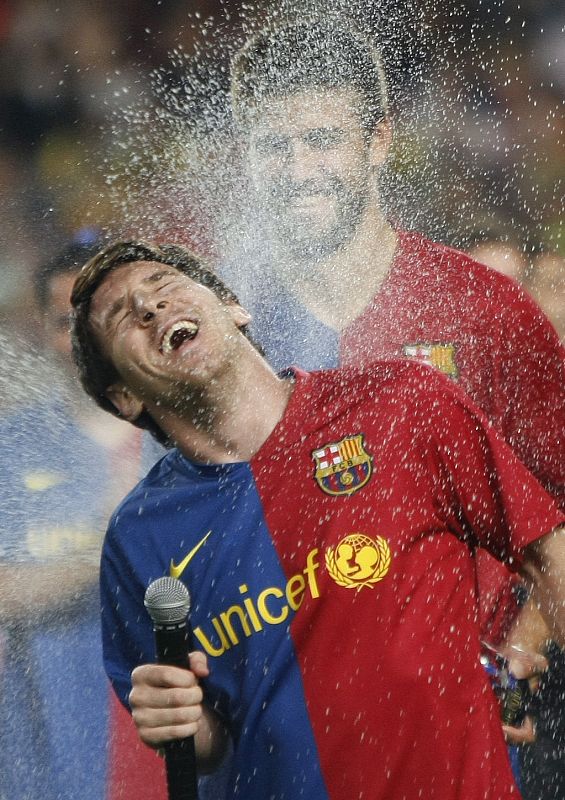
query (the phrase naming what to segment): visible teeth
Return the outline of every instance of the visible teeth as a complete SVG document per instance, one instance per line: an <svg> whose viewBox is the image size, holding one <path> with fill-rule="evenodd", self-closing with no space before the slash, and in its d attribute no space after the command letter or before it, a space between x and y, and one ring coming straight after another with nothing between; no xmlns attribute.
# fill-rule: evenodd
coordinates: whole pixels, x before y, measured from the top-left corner
<svg viewBox="0 0 565 800"><path fill-rule="evenodd" d="M194 322L187 320L182 320L173 324L164 333L161 345L161 349L164 354L169 354L179 346L182 342L194 337L198 331L198 325Z"/></svg>

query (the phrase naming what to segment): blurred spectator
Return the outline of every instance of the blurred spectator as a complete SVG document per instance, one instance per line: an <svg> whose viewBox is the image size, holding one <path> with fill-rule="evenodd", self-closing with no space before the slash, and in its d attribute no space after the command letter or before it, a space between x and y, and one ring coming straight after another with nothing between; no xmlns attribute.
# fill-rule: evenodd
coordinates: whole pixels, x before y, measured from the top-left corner
<svg viewBox="0 0 565 800"><path fill-rule="evenodd" d="M490 267L505 275L514 279L519 282L523 281L526 271L527 263L521 243L493 230L494 231L485 231L475 234L466 249L469 255L477 261Z"/></svg>
<svg viewBox="0 0 565 800"><path fill-rule="evenodd" d="M108 778L109 690L102 668L99 622L98 565L101 540L110 511L138 477L141 441L135 430L118 420L110 420L86 399L75 378L70 355L69 320L71 287L80 265L100 247L92 231L84 231L58 256L35 273L37 305L43 324L44 357L50 368L35 373L35 386L31 386L27 403L1 422L2 456L0 463L0 627L4 633L3 664L0 674L2 725L0 732L0 796L4 798L42 798L46 800L102 800Z"/></svg>
<svg viewBox="0 0 565 800"><path fill-rule="evenodd" d="M536 300L555 327L561 339L565 341L565 258L556 252L545 251L535 256L530 270L528 274L527 288Z"/></svg>

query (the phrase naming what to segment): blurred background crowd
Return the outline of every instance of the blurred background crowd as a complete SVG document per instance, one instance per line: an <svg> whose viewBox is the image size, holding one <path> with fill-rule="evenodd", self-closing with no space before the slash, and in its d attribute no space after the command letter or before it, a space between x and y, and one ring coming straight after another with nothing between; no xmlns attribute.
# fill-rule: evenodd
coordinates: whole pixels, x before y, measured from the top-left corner
<svg viewBox="0 0 565 800"><path fill-rule="evenodd" d="M273 4L263 0L252 5L234 0L100 0L96 4L81 0L9 0L0 5L0 324L9 341L16 334L33 341L39 331L32 301L31 276L36 266L57 251L79 228L96 225L112 234L126 230L152 237L173 235L199 247L198 228L206 218L205 202L195 204L189 173L210 168L191 156L190 141L201 106L186 101L190 58L207 46L206 74L214 70L215 104L230 122L225 57L208 44L213 37L235 41L251 18L255 25ZM563 336L565 330L563 190L565 186L565 6L552 0L456 0L398 2L365 2L363 25L382 40L397 135L385 192L392 214L432 237L475 253L480 259L515 276L533 292ZM169 118L154 111L164 99ZM179 148L183 149L183 169L177 169Z"/></svg>

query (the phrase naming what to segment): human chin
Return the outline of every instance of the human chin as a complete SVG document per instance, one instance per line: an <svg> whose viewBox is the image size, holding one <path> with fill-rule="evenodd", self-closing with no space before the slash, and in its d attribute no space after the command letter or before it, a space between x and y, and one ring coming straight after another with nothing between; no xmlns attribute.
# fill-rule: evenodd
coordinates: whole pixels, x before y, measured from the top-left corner
<svg viewBox="0 0 565 800"><path fill-rule="evenodd" d="M357 232L365 205L359 197L356 203L344 203L339 205L337 215L314 222L311 217L302 217L298 220L289 216L278 218L278 232L281 243L285 245L295 258L310 261L315 261L327 258L349 244Z"/></svg>
<svg viewBox="0 0 565 800"><path fill-rule="evenodd" d="M286 246L292 247L293 242L324 240L328 235L332 237L335 229L341 226L341 212L339 200L336 196L319 195L308 197L298 197L287 200L282 198L272 210L273 225L281 242Z"/></svg>
<svg viewBox="0 0 565 800"><path fill-rule="evenodd" d="M334 226L317 234L307 230L288 229L280 231L282 241L293 258L303 262L315 262L329 257L346 245L352 237L349 232L338 226Z"/></svg>

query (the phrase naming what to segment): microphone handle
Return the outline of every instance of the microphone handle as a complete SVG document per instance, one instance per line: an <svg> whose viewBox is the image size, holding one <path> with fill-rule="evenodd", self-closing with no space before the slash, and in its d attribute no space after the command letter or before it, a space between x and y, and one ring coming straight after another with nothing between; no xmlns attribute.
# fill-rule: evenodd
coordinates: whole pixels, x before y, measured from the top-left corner
<svg viewBox="0 0 565 800"><path fill-rule="evenodd" d="M183 622L184 623L166 626L154 624L154 632L156 651L157 663L177 666L184 669L188 669L188 654L191 646L189 630L187 624Z"/></svg>
<svg viewBox="0 0 565 800"><path fill-rule="evenodd" d="M197 775L194 736L179 740L174 740L164 744L168 792L168 800L198 800ZM183 623L179 625L161 626L154 625L155 642L158 663L187 668L187 657L190 650L190 635L188 626Z"/></svg>
<svg viewBox="0 0 565 800"><path fill-rule="evenodd" d="M196 764L194 737L188 737L182 740L171 741L165 744L165 757L168 793L169 800L198 800L198 790Z"/></svg>

